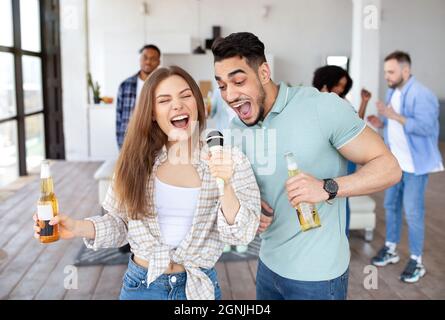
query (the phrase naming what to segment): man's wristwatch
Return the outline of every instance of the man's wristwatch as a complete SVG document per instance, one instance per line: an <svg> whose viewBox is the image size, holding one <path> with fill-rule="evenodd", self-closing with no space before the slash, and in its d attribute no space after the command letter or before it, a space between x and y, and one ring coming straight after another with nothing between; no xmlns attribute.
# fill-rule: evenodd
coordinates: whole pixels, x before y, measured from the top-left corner
<svg viewBox="0 0 445 320"><path fill-rule="evenodd" d="M331 200L335 198L337 194L338 190L338 185L336 181L332 179L323 179L324 183L323 188L329 195L329 198L326 200Z"/></svg>

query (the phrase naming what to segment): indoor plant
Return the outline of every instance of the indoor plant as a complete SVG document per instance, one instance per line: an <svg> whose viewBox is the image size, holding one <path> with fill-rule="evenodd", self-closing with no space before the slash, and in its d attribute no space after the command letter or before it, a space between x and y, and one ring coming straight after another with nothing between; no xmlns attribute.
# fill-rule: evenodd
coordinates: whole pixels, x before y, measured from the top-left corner
<svg viewBox="0 0 445 320"><path fill-rule="evenodd" d="M87 76L88 78L88 86L92 89L93 93L93 97L94 101L95 104L99 104L101 100L100 93L100 86L98 82L96 80L96 83L94 84L90 73L89 72Z"/></svg>

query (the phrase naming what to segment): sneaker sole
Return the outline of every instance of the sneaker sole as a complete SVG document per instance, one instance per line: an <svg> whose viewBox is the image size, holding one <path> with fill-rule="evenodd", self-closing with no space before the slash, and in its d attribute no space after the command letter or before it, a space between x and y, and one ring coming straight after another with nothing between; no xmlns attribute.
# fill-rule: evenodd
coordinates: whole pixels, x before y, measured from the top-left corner
<svg viewBox="0 0 445 320"><path fill-rule="evenodd" d="M389 264L395 264L399 262L400 261L400 257L398 256L391 258L383 262L374 262L373 260L372 264L376 266L381 267L385 266Z"/></svg>
<svg viewBox="0 0 445 320"><path fill-rule="evenodd" d="M419 281L420 279L421 278L426 274L426 270L424 269L420 271L419 275L416 276L416 277L409 279L401 279L402 282L409 283L414 283Z"/></svg>

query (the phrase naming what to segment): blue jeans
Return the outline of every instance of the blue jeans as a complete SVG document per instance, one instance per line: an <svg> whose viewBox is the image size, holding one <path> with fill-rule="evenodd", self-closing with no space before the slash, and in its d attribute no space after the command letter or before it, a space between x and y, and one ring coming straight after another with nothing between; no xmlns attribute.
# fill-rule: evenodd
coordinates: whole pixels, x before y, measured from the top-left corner
<svg viewBox="0 0 445 320"><path fill-rule="evenodd" d="M150 284L148 289L146 283L147 269L144 268L136 264L131 257L128 264L128 268L123 278L123 284L119 299L122 300L187 300L185 290L186 279L187 277L186 272L167 274L163 274ZM221 290L217 278L217 274L215 268L207 269L200 269L209 277L213 284L215 289L215 300L221 300Z"/></svg>
<svg viewBox="0 0 445 320"><path fill-rule="evenodd" d="M321 281L302 281L290 279L282 277L271 270L259 259L256 281L256 294L257 300L346 300L347 296L348 280L349 270L339 277L331 280Z"/></svg>
<svg viewBox="0 0 445 320"><path fill-rule="evenodd" d="M386 190L385 195L384 205L386 212L386 241L392 242L397 244L400 243L402 223L402 207L404 208L406 220L408 226L409 246L411 255L422 256L424 241L424 197L428 179L428 174L422 175L415 175L404 171L400 182L392 187Z"/></svg>

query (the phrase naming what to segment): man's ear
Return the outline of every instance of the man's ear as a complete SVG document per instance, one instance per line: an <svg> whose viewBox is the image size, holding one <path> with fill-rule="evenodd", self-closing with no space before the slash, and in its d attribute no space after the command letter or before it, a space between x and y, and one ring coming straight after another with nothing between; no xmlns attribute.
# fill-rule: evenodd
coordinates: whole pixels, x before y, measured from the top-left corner
<svg viewBox="0 0 445 320"><path fill-rule="evenodd" d="M402 73L404 77L404 78L406 81L409 77L411 73L411 69L409 65L407 64L403 64L402 67Z"/></svg>
<svg viewBox="0 0 445 320"><path fill-rule="evenodd" d="M266 62L265 62L261 64L258 69L258 74L261 84L264 85L270 82L271 78L271 72L269 64Z"/></svg>

